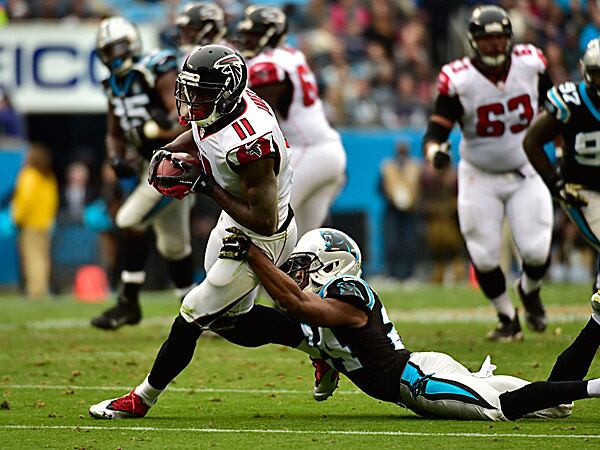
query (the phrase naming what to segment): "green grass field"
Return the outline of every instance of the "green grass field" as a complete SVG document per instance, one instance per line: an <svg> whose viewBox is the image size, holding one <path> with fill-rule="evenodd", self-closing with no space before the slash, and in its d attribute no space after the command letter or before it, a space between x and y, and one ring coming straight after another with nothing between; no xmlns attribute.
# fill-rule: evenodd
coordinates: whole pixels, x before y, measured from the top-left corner
<svg viewBox="0 0 600 450"><path fill-rule="evenodd" d="M512 423L466 422L422 419L401 408L374 400L359 392L344 378L336 394L323 404L312 401L312 367L303 353L273 346L256 349L238 348L216 337L201 338L193 363L179 376L144 420L100 421L88 417L88 405L123 394L145 377L179 307L170 293L144 293L143 300L145 318L141 325L112 332L97 331L88 325L89 318L107 306L78 303L67 297L34 301L12 296L0 296L0 449L73 448L98 449L161 448L272 449L289 448L525 448L600 448L600 399L577 402L572 418L550 421L528 419ZM490 354L498 372L533 379L546 379L557 355L572 341L589 316L589 285L551 285L543 291L552 324L543 336L527 332L524 343L500 344L486 342L482 336L495 324L493 313L479 292L466 287L453 288L415 287L380 292L381 296L407 347L413 351L432 350L447 352L471 369L478 369L486 354ZM600 364L595 363L589 375L600 376Z"/></svg>

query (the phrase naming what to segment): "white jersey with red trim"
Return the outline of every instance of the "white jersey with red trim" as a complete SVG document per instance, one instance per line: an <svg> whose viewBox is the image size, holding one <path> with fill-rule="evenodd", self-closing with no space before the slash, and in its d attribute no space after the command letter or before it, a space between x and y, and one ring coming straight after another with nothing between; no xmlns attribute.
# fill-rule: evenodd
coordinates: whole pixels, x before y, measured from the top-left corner
<svg viewBox="0 0 600 450"><path fill-rule="evenodd" d="M476 68L468 57L453 61L442 68L438 78L438 90L441 95L458 96L464 112L460 123L463 137L460 144L460 157L482 170L489 172L502 172L514 170L526 164L528 160L522 147L522 142L526 131L538 110L538 77L545 71L546 61L541 51L533 45L515 45L511 57L510 68L506 79L495 84Z"/></svg>
<svg viewBox="0 0 600 450"><path fill-rule="evenodd" d="M288 76L293 86L293 92L289 112L287 118L279 118L281 127L292 148L320 144L328 141L339 140L340 136L328 123L319 95L315 76L309 67L303 54L298 50L291 47L280 47L262 53L248 61L249 81L249 87L263 86L281 82Z"/></svg>
<svg viewBox="0 0 600 450"><path fill-rule="evenodd" d="M243 95L245 110L235 121L215 133L204 135L203 130L193 122L191 123L194 140L198 148L198 156L202 162L205 171L212 174L217 184L235 197L241 197L241 187L240 178L236 168L263 158L272 157L276 160L275 168L277 180L278 213L279 225L283 223L287 217L292 181L292 171L289 148L272 110L266 102L253 92L247 89Z"/></svg>

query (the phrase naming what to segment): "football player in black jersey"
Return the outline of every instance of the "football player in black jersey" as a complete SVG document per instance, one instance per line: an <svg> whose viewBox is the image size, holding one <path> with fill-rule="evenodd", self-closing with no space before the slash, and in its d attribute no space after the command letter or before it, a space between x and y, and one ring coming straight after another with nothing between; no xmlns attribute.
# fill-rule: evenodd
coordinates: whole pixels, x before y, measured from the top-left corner
<svg viewBox="0 0 600 450"><path fill-rule="evenodd" d="M360 249L349 236L337 230L323 228L308 232L299 241L291 258L279 269L238 230L231 230L233 234L225 238L220 257L245 258L258 276L267 292L294 318L300 320L305 341L296 348L323 359L346 376L367 394L381 400L405 406L419 415L452 419L491 420L499 421L530 417L559 418L571 413L571 402L578 399L600 396L600 380L565 382L529 382L512 376L492 375L494 367L487 358L479 372L472 373L448 355L435 352L410 352L406 349L377 294L360 276ZM225 331L223 336L235 342Z"/></svg>
<svg viewBox="0 0 600 450"><path fill-rule="evenodd" d="M524 148L532 164L540 174L565 212L596 251L600 253L600 50L600 39L594 39L589 43L580 63L584 80L579 82L566 82L548 91L543 113L537 118L529 129L524 141ZM571 346L560 355L550 376L550 380L583 379L600 344L600 300L596 293L592 299L593 314L588 323ZM558 137L562 135L563 143L560 170L556 170L544 150L544 145ZM595 289L600 289L600 274L596 274Z"/></svg>
<svg viewBox="0 0 600 450"><path fill-rule="evenodd" d="M256 304L251 311L254 316L245 315L219 319L210 327L232 342L251 347L275 343L297 348L313 356L323 358L331 366L345 375L367 394L381 400L405 406L420 415L453 419L512 420L525 416L544 417L565 417L571 413L571 400L600 396L600 380L568 382L528 382L515 377L491 375L494 368L487 358L479 372L472 373L448 355L434 352L410 352L406 350L382 303L373 289L361 277L361 257L359 248L351 238L338 230L323 228L308 232L299 241L292 255L280 269L238 229L229 228L219 258L247 260L267 291L288 314ZM94 418L142 418L158 398L160 391L146 387L119 399L105 401L89 409ZM257 318L262 323L269 323L269 327L257 327ZM319 394L331 394L335 387L333 383L328 393L323 390ZM269 322L263 320L268 314Z"/></svg>
<svg viewBox="0 0 600 450"><path fill-rule="evenodd" d="M108 159L116 175L121 179L133 179L137 185L128 195L125 201L116 214L115 222L121 233L121 243L124 256L121 286L116 305L90 321L94 327L105 329L116 329L126 324L132 325L140 322L139 292L145 278L144 266L148 255L148 239L147 226L152 226L156 235L156 243L159 254L167 260L171 276L176 288L177 295L181 298L193 287L193 269L189 221L192 199L188 198L180 202L163 197L148 184L146 175L148 162L154 150L163 146L186 129L178 125L175 100L173 95L177 73L176 56L166 50L144 54L138 29L122 17L111 17L101 22L97 35L97 55L110 71L110 75L104 82L104 89L108 99L108 113L106 143Z"/></svg>

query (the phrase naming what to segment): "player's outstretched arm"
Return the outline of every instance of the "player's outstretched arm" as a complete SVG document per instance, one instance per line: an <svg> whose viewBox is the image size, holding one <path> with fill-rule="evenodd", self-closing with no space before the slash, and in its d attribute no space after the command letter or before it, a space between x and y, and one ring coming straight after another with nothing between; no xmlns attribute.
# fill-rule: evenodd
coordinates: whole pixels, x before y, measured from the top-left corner
<svg viewBox="0 0 600 450"><path fill-rule="evenodd" d="M559 135L561 127L561 122L547 112L543 110L529 128L526 134L523 142L523 146L528 159L550 189L553 189L558 177L557 173L546 153L544 149L544 145L553 140Z"/></svg>
<svg viewBox="0 0 600 450"><path fill-rule="evenodd" d="M248 250L247 261L261 281L264 287L271 297L276 301L292 316L302 321L316 326L329 327L343 326L358 327L364 326L367 321L366 313L354 305L331 298L324 299L314 293L301 290L292 278L275 266L271 260L255 245L250 244Z"/></svg>

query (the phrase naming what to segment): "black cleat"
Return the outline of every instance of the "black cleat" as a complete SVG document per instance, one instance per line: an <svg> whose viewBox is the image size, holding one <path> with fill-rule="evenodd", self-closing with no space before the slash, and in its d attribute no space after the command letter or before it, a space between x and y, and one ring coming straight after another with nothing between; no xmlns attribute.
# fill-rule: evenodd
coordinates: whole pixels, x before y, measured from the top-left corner
<svg viewBox="0 0 600 450"><path fill-rule="evenodd" d="M140 307L138 303L128 304L119 302L113 307L105 311L100 315L91 319L91 325L97 328L108 330L115 330L125 325L134 325L139 323L142 317Z"/></svg>
<svg viewBox="0 0 600 450"><path fill-rule="evenodd" d="M522 289L520 283L520 279L518 279L515 284L515 288L525 309L525 319L527 326L531 331L543 333L546 330L548 322L545 310L540 297L540 288L533 291L528 294L525 294Z"/></svg>
<svg viewBox="0 0 600 450"><path fill-rule="evenodd" d="M520 341L524 340L518 316L518 311L515 309L515 317L511 320L508 316L498 313L499 322L496 328L490 331L486 336L488 340L501 342Z"/></svg>

